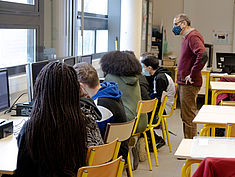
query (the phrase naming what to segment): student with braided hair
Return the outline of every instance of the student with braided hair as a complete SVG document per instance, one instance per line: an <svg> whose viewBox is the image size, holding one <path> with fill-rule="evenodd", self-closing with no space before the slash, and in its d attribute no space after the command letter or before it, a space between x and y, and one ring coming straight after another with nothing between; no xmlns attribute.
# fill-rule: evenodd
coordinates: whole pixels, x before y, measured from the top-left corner
<svg viewBox="0 0 235 177"><path fill-rule="evenodd" d="M86 120L81 111L80 104L80 87L75 70L72 67L62 63L54 62L55 63L50 63L43 68L39 74L34 87L34 105L30 119L25 123L18 137L18 143L19 149L16 172L14 176L33 177L56 177L60 176L67 177L75 177L79 168L86 165L87 139Z"/></svg>

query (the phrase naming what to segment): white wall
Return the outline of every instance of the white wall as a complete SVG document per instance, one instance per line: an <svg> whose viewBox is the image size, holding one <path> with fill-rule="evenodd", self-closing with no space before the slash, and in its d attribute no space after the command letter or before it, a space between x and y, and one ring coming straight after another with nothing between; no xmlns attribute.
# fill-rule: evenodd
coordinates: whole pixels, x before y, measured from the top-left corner
<svg viewBox="0 0 235 177"><path fill-rule="evenodd" d="M216 52L232 52L233 50L233 40L232 42L234 26L233 28L234 9L233 11L234 5L234 0L227 0L223 1L219 0L184 0L184 10L186 14L188 14L191 19L192 23L192 26L196 28L202 35L204 37L205 43L213 44L214 48L213 53L213 68L216 68ZM232 43L224 44L219 44L214 42L214 37L213 35L215 31L228 32L229 34L229 39Z"/></svg>
<svg viewBox="0 0 235 177"><path fill-rule="evenodd" d="M234 25L235 25L234 20L234 0L153 0L153 25L160 25L163 23L165 30L166 28L167 34L168 50L179 56L180 49L181 45L181 36L176 37L171 31L172 29L172 23L174 16L180 13L184 13L188 14L192 21L192 27L194 27L202 34L204 38L206 43L214 44L214 53L213 58L214 59L213 63L215 69L215 52L230 52L235 51L235 46L233 41L235 40ZM213 30L218 30L231 32L231 44L227 45L215 45L213 39Z"/></svg>
<svg viewBox="0 0 235 177"><path fill-rule="evenodd" d="M153 26L161 25L163 22L163 25L166 30L166 35L168 43L168 51L171 51L178 56L179 56L181 42L181 38L179 37L174 36L173 32L172 34L172 29L173 19L176 15L183 12L184 8L184 0L153 0Z"/></svg>

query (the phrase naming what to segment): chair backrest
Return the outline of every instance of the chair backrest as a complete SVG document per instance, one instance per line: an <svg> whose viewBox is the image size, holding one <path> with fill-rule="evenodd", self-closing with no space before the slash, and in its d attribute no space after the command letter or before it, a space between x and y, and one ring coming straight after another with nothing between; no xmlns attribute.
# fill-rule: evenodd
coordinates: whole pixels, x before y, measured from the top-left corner
<svg viewBox="0 0 235 177"><path fill-rule="evenodd" d="M228 123L226 129L226 136L229 137L235 137L235 124Z"/></svg>
<svg viewBox="0 0 235 177"><path fill-rule="evenodd" d="M166 104L168 98L167 95L165 95L162 102L160 107L159 110L158 114L159 118L160 119L164 113L165 108Z"/></svg>
<svg viewBox="0 0 235 177"><path fill-rule="evenodd" d="M134 135L136 131L140 117L141 114L143 113L147 113L152 112L149 124L152 124L153 119L155 115L156 110L158 102L159 101L155 98L156 99L148 100L141 100L138 102L137 109L137 118L136 123L134 127L133 133L132 134Z"/></svg>
<svg viewBox="0 0 235 177"><path fill-rule="evenodd" d="M116 159L119 151L120 145L120 143L117 138L116 139L108 144L101 145L97 146L91 146L88 148L87 155L87 163L89 166L92 165L97 165L105 163L110 161Z"/></svg>
<svg viewBox="0 0 235 177"><path fill-rule="evenodd" d="M117 138L121 141L124 141L130 138L132 134L133 129L136 121L136 118L132 120L127 122L119 123L108 123L107 126L105 135L104 140L104 142L108 143L111 142Z"/></svg>
<svg viewBox="0 0 235 177"><path fill-rule="evenodd" d="M77 175L77 177L121 177L122 175L124 165L125 161L123 160L121 156L119 158L115 160L101 165L93 166L87 166L79 168Z"/></svg>

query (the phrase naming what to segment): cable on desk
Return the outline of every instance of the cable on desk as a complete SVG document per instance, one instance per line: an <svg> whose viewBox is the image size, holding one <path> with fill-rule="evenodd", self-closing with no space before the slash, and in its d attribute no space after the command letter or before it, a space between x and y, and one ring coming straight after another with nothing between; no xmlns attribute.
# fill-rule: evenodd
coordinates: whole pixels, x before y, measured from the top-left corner
<svg viewBox="0 0 235 177"><path fill-rule="evenodd" d="M23 93L17 98L9 109L4 112L4 114L9 113L13 110L13 108L18 100L25 94L28 94L25 92Z"/></svg>

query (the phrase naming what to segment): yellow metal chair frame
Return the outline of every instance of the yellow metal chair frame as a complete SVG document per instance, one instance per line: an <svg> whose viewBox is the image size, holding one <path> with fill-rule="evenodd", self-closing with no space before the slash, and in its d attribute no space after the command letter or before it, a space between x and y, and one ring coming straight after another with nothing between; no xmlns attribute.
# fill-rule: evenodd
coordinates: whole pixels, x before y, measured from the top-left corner
<svg viewBox="0 0 235 177"><path fill-rule="evenodd" d="M121 158L123 157L119 157L119 158L115 160L101 165L93 166L88 166L79 168L77 175L77 177L112 177L121 177L122 175L123 170L125 161Z"/></svg>
<svg viewBox="0 0 235 177"><path fill-rule="evenodd" d="M166 115L162 115L162 118L164 122L164 126L162 127L162 131L164 127L164 131L166 132L167 138L167 142L169 147L169 151L172 152L172 149L170 141L169 132L167 122L167 118L171 117L175 108L176 108L177 100L178 97L177 90L176 91L174 99L174 102L172 106L170 114ZM163 135L164 141L166 141L166 137L164 136Z"/></svg>
<svg viewBox="0 0 235 177"><path fill-rule="evenodd" d="M117 159L120 147L121 142L117 139L114 140L114 141L108 144L101 145L97 146L91 146L88 148L87 155L87 165L89 166L94 165L98 165L103 164L112 160L113 160Z"/></svg>
<svg viewBox="0 0 235 177"><path fill-rule="evenodd" d="M144 136L146 149L147 153L149 168L150 171L152 171L152 167L150 155L148 143L146 132L146 131L150 130L156 110L158 102L157 98L152 100L142 100L138 102L137 111L137 118L135 126L132 134L133 136L138 134L136 131L140 117L141 114L143 113L147 113L152 112L151 116L150 121L145 131L143 132L142 132ZM154 151L156 151L156 153L154 154L157 154L156 144L154 135L153 133L153 137L151 132L151 131L150 131L151 135L152 142ZM155 155L155 157L156 164L158 167L158 162L157 155Z"/></svg>
<svg viewBox="0 0 235 177"><path fill-rule="evenodd" d="M108 123L107 126L104 141L107 143L111 141L113 141L114 138L118 138L120 141L124 141L130 138L132 134L134 126L135 126L137 118L134 119L128 122L118 123ZM134 177L133 176L131 165L131 162L129 152L128 153L127 160L129 175L130 173L130 177ZM115 128L114 127L120 131L122 131L122 129L125 133L125 135L121 135L123 134L119 132L116 134L117 131L116 129L116 132L112 132L112 130ZM109 135L113 133L115 133L115 135Z"/></svg>
<svg viewBox="0 0 235 177"><path fill-rule="evenodd" d="M162 129L163 140L164 139L166 139L166 136L164 132L165 128L164 123L162 118L164 111L168 96L164 96L163 100L159 109L158 116L158 120L156 124L152 124L154 116L152 117L151 118L150 124L148 124L147 130L149 130L151 135L151 137L153 148L155 160L156 166L158 166L159 165L158 160L158 154L156 144L154 132L154 128L158 127L161 123Z"/></svg>

